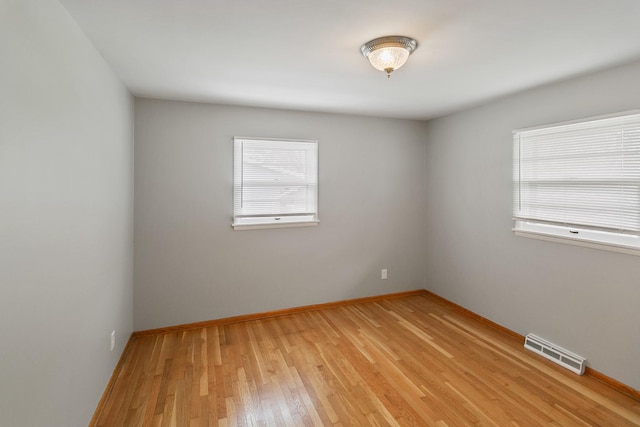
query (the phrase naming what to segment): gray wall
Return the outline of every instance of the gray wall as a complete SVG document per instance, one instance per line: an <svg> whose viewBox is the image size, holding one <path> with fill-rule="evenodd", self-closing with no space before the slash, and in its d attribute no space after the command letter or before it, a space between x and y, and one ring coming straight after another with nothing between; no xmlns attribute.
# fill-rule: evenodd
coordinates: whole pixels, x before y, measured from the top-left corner
<svg viewBox="0 0 640 427"><path fill-rule="evenodd" d="M511 229L512 177L512 130L532 126L640 108L640 93L638 89L640 62L631 64L528 91L466 111L428 122L425 193L428 200L426 219L427 249L423 258L426 268L426 288L521 334L532 332L587 358L593 368L640 390L640 257L513 236Z"/></svg>
<svg viewBox="0 0 640 427"><path fill-rule="evenodd" d="M425 214L424 171L424 122L212 105L143 99L135 99L135 254L134 325L138 330L352 298L424 288L424 218ZM318 139L320 164L319 211L320 225L315 227L236 231L231 228L232 204L232 139L234 135L245 136ZM388 268L389 280L380 280L380 268Z"/></svg>
<svg viewBox="0 0 640 427"><path fill-rule="evenodd" d="M3 0L0 4L0 165L0 426L51 426L70 427L87 425L132 329L132 128L133 106L132 98L64 9L55 0ZM116 329L117 345L112 353L109 348L110 332Z"/></svg>

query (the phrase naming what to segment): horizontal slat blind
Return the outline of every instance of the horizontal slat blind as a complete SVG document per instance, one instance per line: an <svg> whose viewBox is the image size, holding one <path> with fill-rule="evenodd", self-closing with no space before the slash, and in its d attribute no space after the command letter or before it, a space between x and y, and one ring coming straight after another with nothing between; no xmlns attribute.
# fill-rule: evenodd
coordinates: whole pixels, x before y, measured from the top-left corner
<svg viewBox="0 0 640 427"><path fill-rule="evenodd" d="M640 114L634 113L620 116L514 132L514 218L518 220L539 221L545 223L613 231L637 233L640 229Z"/></svg>
<svg viewBox="0 0 640 427"><path fill-rule="evenodd" d="M317 141L291 141L239 138L234 138L234 222L240 218L265 218L295 216L309 216L314 219L317 217L317 195L318 191L317 172Z"/></svg>

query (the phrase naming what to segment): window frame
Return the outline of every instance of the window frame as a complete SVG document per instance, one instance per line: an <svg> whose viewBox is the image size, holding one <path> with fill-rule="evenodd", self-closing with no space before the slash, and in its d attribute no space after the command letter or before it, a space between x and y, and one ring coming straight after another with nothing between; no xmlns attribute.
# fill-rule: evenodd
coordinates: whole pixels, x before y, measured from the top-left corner
<svg viewBox="0 0 640 427"><path fill-rule="evenodd" d="M513 135L513 205L512 209L514 225L512 230L516 236L525 237L610 251L640 256L640 231L618 231L571 224L561 224L553 221L548 222L543 219L535 219L517 215L516 200L519 200L516 193L520 190L520 177L515 175L520 172L520 159L518 135L531 131L536 131L569 125L584 124L598 120L620 118L630 116L640 116L640 110L634 110L623 112L534 127L514 130ZM640 215L640 203L635 206ZM640 117L635 117L636 122Z"/></svg>
<svg viewBox="0 0 640 427"><path fill-rule="evenodd" d="M233 141L233 180L232 184L233 204L232 229L239 230L302 227L316 226L320 223L318 214L319 206L318 194L319 190L319 147L318 140L250 137L234 136ZM312 172L316 172L314 178L305 180L306 184L312 186L312 199L316 202L314 212L295 213L273 212L275 211L250 214L239 211L241 208L243 188L243 170L244 160L240 144L246 141L253 143L272 143L272 149L276 150L275 145L282 144L314 144L305 148L305 152L312 152L315 158L311 158L312 166Z"/></svg>

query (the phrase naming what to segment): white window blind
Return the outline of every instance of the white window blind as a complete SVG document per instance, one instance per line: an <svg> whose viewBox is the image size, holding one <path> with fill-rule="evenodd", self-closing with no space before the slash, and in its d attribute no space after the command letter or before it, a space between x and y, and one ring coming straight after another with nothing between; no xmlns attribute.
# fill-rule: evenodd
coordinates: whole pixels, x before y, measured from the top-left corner
<svg viewBox="0 0 640 427"><path fill-rule="evenodd" d="M235 137L234 142L234 210L233 227L237 229L279 226L314 225L318 224L318 141L244 138Z"/></svg>
<svg viewBox="0 0 640 427"><path fill-rule="evenodd" d="M607 234L631 235L625 244L636 242L640 231L640 112L623 114L533 129L514 131L514 176L513 213L517 228L537 224L549 226L544 230L551 232L557 231L570 233L569 237L579 238L582 229L591 240L608 239Z"/></svg>

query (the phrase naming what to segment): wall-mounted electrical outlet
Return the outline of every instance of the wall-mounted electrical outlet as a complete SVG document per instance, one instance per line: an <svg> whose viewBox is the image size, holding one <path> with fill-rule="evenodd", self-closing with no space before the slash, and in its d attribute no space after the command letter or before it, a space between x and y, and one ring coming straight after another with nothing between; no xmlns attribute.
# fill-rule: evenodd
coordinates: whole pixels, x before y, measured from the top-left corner
<svg viewBox="0 0 640 427"><path fill-rule="evenodd" d="M382 269L381 272L381 279L386 280L388 278L387 269Z"/></svg>
<svg viewBox="0 0 640 427"><path fill-rule="evenodd" d="M113 330L110 335L110 351L113 351L115 347L115 335L116 331L114 330Z"/></svg>

